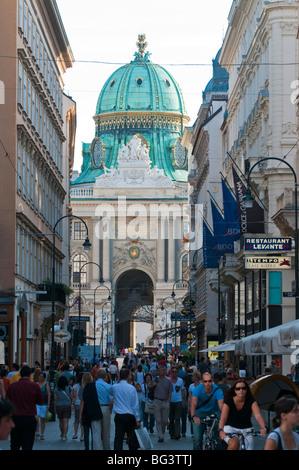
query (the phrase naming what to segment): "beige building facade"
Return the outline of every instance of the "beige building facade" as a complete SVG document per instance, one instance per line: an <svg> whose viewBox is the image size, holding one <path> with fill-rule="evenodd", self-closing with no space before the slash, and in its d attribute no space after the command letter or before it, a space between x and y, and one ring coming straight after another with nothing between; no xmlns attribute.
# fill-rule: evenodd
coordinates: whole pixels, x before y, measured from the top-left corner
<svg viewBox="0 0 299 470"><path fill-rule="evenodd" d="M49 358L50 312L49 304L39 293L42 287L52 276L52 268L55 264L56 281L69 285L68 244L69 228L65 222L57 225L55 245L55 263L52 254L55 223L70 209L69 196L69 183L72 171L76 113L75 102L63 93L63 75L73 62L72 52L55 1L18 0L14 1L3 0L0 7L0 77L2 93L0 103L1 175L1 245L0 288L1 308L0 323L5 350L5 361L11 366L13 362L32 362ZM57 318L63 318L66 307L66 297L57 305Z"/></svg>

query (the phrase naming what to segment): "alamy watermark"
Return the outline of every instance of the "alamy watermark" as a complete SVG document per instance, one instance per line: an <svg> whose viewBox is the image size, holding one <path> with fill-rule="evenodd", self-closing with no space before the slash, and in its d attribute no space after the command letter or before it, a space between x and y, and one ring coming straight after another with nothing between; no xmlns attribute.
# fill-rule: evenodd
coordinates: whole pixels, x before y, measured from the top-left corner
<svg viewBox="0 0 299 470"><path fill-rule="evenodd" d="M116 204L107 203L99 204L95 211L95 217L99 219L96 225L95 234L98 239L110 239L125 240L128 238L132 240L142 239L147 240L167 239L180 240L184 239L190 243L198 244L198 237L202 232L203 208L202 204L196 204L192 209L189 203L151 203L147 204L137 203L130 204L125 197L119 197ZM190 227L191 212L192 210L192 224L195 228L193 232Z"/></svg>
<svg viewBox="0 0 299 470"><path fill-rule="evenodd" d="M297 365L299 362L299 340L294 340L291 344L291 348L293 349L294 347L294 350L291 355L290 358L291 362L293 365Z"/></svg>
<svg viewBox="0 0 299 470"><path fill-rule="evenodd" d="M295 90L291 93L290 99L292 104L298 105L299 101L299 80L293 80L290 87Z"/></svg>

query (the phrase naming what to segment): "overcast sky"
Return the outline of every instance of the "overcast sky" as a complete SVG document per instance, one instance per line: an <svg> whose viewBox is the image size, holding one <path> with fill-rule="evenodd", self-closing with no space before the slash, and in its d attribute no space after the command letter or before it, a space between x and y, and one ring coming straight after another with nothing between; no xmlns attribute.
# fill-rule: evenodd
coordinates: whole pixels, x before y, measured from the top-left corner
<svg viewBox="0 0 299 470"><path fill-rule="evenodd" d="M136 0L114 0L110 2L101 0L57 0L58 6L76 63L64 76L65 92L71 96L77 104L77 127L74 170L79 170L82 162L81 151L83 142L91 143L95 134L93 116L95 112L97 100L103 85L112 73L122 65L134 59L138 34L145 33L151 61L165 67L173 76L182 90L191 126L195 120L202 101L202 92L212 76L212 61L221 47L228 23L227 19L233 0L190 0L186 2L179 0L145 0L141 2Z"/></svg>

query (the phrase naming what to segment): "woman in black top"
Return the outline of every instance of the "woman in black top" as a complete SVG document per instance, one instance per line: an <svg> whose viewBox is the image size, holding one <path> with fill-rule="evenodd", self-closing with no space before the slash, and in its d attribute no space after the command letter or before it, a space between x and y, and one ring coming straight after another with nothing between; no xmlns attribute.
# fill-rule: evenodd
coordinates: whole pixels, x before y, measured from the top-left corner
<svg viewBox="0 0 299 470"><path fill-rule="evenodd" d="M266 434L266 427L258 405L251 393L250 389L247 383L244 379L238 379L226 393L224 399L224 403L221 411L221 415L219 425L219 437L228 444L228 450L238 450L240 443L238 436L228 437L226 433L230 434L235 432L248 431L252 428L252 424L251 420L252 412L260 427L260 433L264 438ZM251 440L252 436L247 436L246 440L249 442L248 450L251 446Z"/></svg>

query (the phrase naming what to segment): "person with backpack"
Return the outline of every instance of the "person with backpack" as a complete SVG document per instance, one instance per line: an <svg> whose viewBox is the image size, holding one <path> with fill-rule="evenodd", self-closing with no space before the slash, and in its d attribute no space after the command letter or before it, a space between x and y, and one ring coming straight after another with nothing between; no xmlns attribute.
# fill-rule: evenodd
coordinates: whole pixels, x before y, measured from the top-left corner
<svg viewBox="0 0 299 470"><path fill-rule="evenodd" d="M205 372L202 376L202 382L199 386L195 387L192 393L190 412L193 423L193 450L202 450L202 445L205 428L205 424L200 421L213 413L219 415L223 405L224 399L223 391L215 384L213 382L212 376L210 372Z"/></svg>

